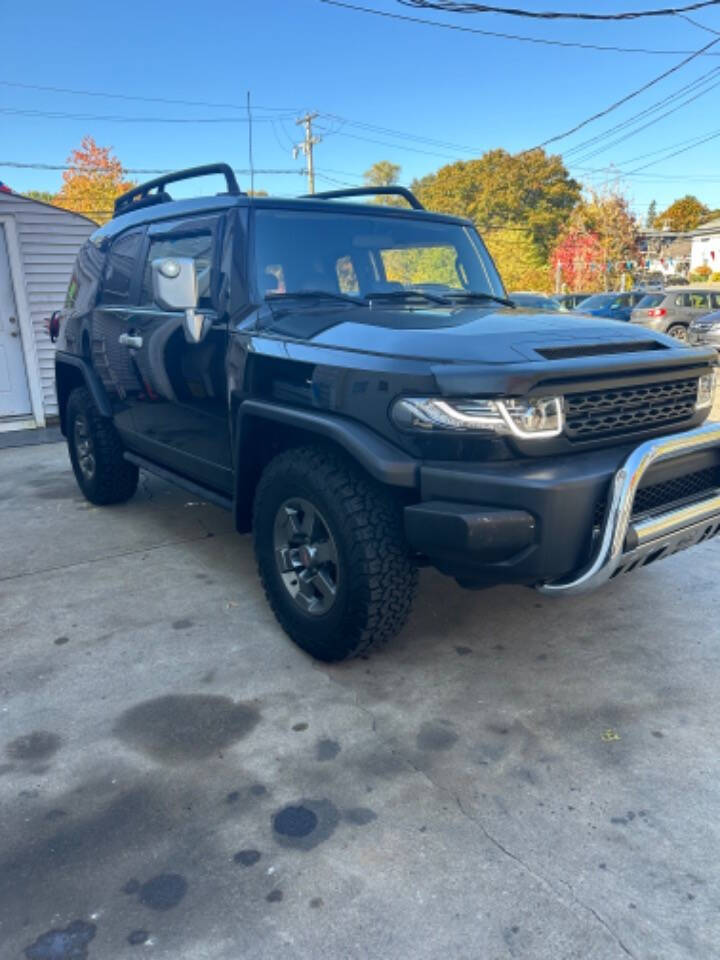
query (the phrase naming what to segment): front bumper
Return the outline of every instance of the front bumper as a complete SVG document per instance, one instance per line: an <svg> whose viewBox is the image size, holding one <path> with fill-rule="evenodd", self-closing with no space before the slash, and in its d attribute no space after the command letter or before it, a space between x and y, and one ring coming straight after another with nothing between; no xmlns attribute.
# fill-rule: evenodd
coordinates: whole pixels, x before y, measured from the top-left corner
<svg viewBox="0 0 720 960"><path fill-rule="evenodd" d="M636 523L631 522L635 496L646 473L656 463L675 460L687 454L720 447L720 424L711 424L691 431L645 442L635 449L615 475L597 546L588 565L562 581L547 583L539 587L541 592L552 595L581 593L594 589L619 573L628 572L712 537L720 531L720 488L693 503L663 512Z"/></svg>
<svg viewBox="0 0 720 960"><path fill-rule="evenodd" d="M705 346L720 350L720 325L717 325L705 327L701 325L695 326L691 325L688 331L688 344L695 346Z"/></svg>
<svg viewBox="0 0 720 960"><path fill-rule="evenodd" d="M544 460L489 463L427 463L420 466L421 502L405 509L405 526L408 543L442 571L468 584L522 583L539 587L546 594L578 593L593 589L618 573L634 569L720 532L720 423L631 445ZM717 486L642 512L634 512L636 496L641 490L640 504L657 485L683 486L685 479L700 473L709 474Z"/></svg>

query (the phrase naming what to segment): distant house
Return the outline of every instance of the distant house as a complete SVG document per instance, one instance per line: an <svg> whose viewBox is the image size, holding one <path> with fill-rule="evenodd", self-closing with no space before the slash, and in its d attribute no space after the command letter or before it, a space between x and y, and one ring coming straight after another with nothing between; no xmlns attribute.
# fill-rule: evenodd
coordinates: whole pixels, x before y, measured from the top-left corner
<svg viewBox="0 0 720 960"><path fill-rule="evenodd" d="M698 267L705 266L711 269L713 273L720 273L720 219L715 219L704 224L699 225L693 233L691 255L691 271L696 271Z"/></svg>
<svg viewBox="0 0 720 960"><path fill-rule="evenodd" d="M53 311L62 307L76 254L83 242L96 228L96 224L83 216L5 190L0 190L0 431L43 425L57 413L54 379L54 349L45 326L45 320Z"/></svg>
<svg viewBox="0 0 720 960"><path fill-rule="evenodd" d="M693 237L693 233L676 231L648 229L638 232L638 245L640 252L642 270L648 273L661 273L665 275L680 275L684 276L691 270L691 253Z"/></svg>

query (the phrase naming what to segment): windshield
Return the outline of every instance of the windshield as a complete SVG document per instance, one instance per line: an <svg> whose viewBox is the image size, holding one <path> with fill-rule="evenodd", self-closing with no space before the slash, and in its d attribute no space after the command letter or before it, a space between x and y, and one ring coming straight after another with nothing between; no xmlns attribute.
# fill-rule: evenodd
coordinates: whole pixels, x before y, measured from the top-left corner
<svg viewBox="0 0 720 960"><path fill-rule="evenodd" d="M516 305L559 312L563 309L558 301L544 295L528 293L511 293L510 298Z"/></svg>
<svg viewBox="0 0 720 960"><path fill-rule="evenodd" d="M637 304L637 308L650 308L655 307L661 304L665 298L665 293L661 294L650 294L643 296Z"/></svg>
<svg viewBox="0 0 720 960"><path fill-rule="evenodd" d="M256 279L261 296L265 298L307 292L348 295L357 297L386 296L402 303L404 293L424 294L446 296L471 292L504 297L504 288L490 257L475 230L458 224L427 221L418 217L401 217L366 214L257 209L255 213L255 233Z"/></svg>
<svg viewBox="0 0 720 960"><path fill-rule="evenodd" d="M617 298L615 294L604 294L600 295L594 295L582 301L581 305L582 309L597 309L607 306L616 300Z"/></svg>

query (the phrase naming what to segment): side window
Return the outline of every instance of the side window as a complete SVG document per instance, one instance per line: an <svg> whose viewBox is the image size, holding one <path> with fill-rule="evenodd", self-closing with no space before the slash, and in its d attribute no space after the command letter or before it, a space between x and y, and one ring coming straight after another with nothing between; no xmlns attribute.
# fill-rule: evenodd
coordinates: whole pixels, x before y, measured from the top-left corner
<svg viewBox="0 0 720 960"><path fill-rule="evenodd" d="M690 305L689 294L681 294L676 297L674 302L676 306L681 307L686 307Z"/></svg>
<svg viewBox="0 0 720 960"><path fill-rule="evenodd" d="M690 293L691 307L698 309L708 309L708 295L704 293Z"/></svg>
<svg viewBox="0 0 720 960"><path fill-rule="evenodd" d="M212 281L214 245L212 234L209 229L186 234L174 233L172 235L151 237L144 272L141 300L141 305L152 305L154 301L152 278L152 261L169 257L184 258L194 259L198 283L198 307L212 307Z"/></svg>
<svg viewBox="0 0 720 960"><path fill-rule="evenodd" d="M143 231L134 231L117 238L112 244L108 253L101 298L101 302L105 304L124 304L129 302L140 259L143 241Z"/></svg>
<svg viewBox="0 0 720 960"><path fill-rule="evenodd" d="M712 308L716 309L720 308L720 292L715 293L711 294L711 298Z"/></svg>

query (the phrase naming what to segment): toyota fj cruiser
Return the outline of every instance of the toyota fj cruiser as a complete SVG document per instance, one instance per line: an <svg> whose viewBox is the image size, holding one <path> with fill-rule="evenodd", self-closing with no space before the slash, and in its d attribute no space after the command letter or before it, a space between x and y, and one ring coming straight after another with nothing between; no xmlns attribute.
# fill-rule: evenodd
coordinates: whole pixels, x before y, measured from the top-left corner
<svg viewBox="0 0 720 960"><path fill-rule="evenodd" d="M516 309L471 221L428 211L402 187L339 191L291 200L241 194L231 168L221 164L166 175L120 196L113 219L94 233L79 253L64 312L52 318L60 418L78 485L91 503L111 505L133 497L141 467L233 511L236 530L253 533L260 578L277 619L293 640L316 657L338 661L398 632L408 616L421 564L431 564L466 587L524 583L554 597L578 593L716 535L720 530L720 425L702 425L713 403L715 351L690 348L651 330L576 315ZM211 173L226 177L226 193L200 199L172 200L169 184ZM393 194L393 205L355 200L370 194Z"/></svg>

